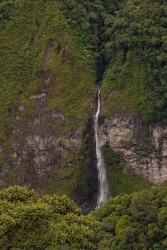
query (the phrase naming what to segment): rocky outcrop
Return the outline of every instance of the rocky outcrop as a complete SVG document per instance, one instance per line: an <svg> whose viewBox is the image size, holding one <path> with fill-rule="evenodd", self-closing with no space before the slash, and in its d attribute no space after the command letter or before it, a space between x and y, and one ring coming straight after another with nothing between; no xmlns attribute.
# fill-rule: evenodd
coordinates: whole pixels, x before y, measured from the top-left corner
<svg viewBox="0 0 167 250"><path fill-rule="evenodd" d="M27 168L27 175L23 174L27 178L29 174L28 173L33 172L34 174L28 178L32 181L32 177L36 180L43 177L55 166L61 166L61 160L66 158L68 153L72 151L76 152L81 147L82 143L82 136L84 128L85 127L81 126L75 131L70 131L67 134L63 135L59 133L59 130L53 127L51 122L48 122L52 119L56 121L64 120L62 121L67 122L63 114L59 110L54 110L49 116L44 112L45 104L47 100L47 95L42 95L31 96L30 99L36 99L37 103L35 108L33 110L33 117L27 118L26 116L27 110L20 107L22 114L21 113L19 117L17 111L15 111L15 116L17 113L17 117L14 117L13 121L15 122L11 140L13 147L13 156L17 165L22 165L25 172Z"/></svg>
<svg viewBox="0 0 167 250"><path fill-rule="evenodd" d="M34 74L27 90L19 96L12 104L6 122L5 137L5 142L0 143L0 187L17 184L22 186L36 189L41 194L52 193L56 193L60 195L65 194L71 197L80 205L84 204L84 209L88 207L90 203L94 204L93 200L96 195L98 186L95 153L93 125L92 124L95 105L95 87L93 83L94 78L90 79L88 69L79 64L79 60L74 55L70 46L62 41L58 35L55 40L49 40L46 47L39 69Z"/></svg>
<svg viewBox="0 0 167 250"><path fill-rule="evenodd" d="M8 120L8 130L11 129L10 142L10 149L8 153L8 158L1 166L1 186L14 184L18 184L25 187L34 188L41 194L52 193L68 194L70 196L80 205L84 204L83 209L88 209L95 204L94 200L96 195L98 186L96 164L93 126L91 118L85 123L81 122L76 129L69 129L69 131L63 133L59 130L64 126L68 126L69 122L67 118L61 111L56 108L47 113L46 108L48 96L47 92L43 92L38 94L30 96L28 100L33 100L33 107L21 104L19 100L15 102L13 110Z"/></svg>
<svg viewBox="0 0 167 250"><path fill-rule="evenodd" d="M167 127L163 127L158 125L148 125L142 121L140 117L135 114L131 115L127 114L116 114L103 120L105 121L100 125L100 135L101 145L108 145L114 150L121 152L124 159L123 167L125 171L129 169L134 171L135 173L144 175L150 181L156 184L159 184L166 180L167 180Z"/></svg>

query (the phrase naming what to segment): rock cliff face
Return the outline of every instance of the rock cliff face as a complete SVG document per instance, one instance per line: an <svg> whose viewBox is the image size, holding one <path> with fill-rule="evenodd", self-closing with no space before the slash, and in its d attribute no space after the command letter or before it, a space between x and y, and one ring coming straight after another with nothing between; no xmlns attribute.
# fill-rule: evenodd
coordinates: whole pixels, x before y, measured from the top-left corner
<svg viewBox="0 0 167 250"><path fill-rule="evenodd" d="M11 132L10 139L10 149L8 153L8 158L1 166L1 186L14 184L18 184L22 186L34 188L41 194L55 192L61 194L68 194L80 204L87 202L91 202L97 190L98 185L97 181L96 164L94 144L94 136L92 119L88 120L87 123L80 122L77 129L70 129L68 132L60 133L60 126L55 126L56 122L68 125L68 119L56 108L50 113L46 112L48 93L43 91L43 92L29 97L29 100L33 100L33 107L29 107L25 105L21 104L19 100L15 102L14 107L8 119L7 125ZM6 149L1 148L2 151L7 154Z"/></svg>
<svg viewBox="0 0 167 250"><path fill-rule="evenodd" d="M60 134L58 129L52 125L51 119L55 121L62 121L67 124L67 121L63 114L56 110L57 109L53 110L51 114L44 113L45 111L48 95L45 93L41 94L35 95L29 97L29 99L33 99L36 103L32 113L31 109L31 116L27 117L26 115L29 111L27 107L18 103L12 118L10 116L10 121L12 120L12 132L11 136L13 156L17 166L22 165L23 167L22 172L26 172L28 174L22 173L24 179L32 182L32 177L36 180L43 177L51 170L54 165L61 165L61 160L67 157L67 152L73 151L76 152L81 147L82 137L84 126L80 126L78 130L62 135Z"/></svg>
<svg viewBox="0 0 167 250"><path fill-rule="evenodd" d="M77 3L70 5L61 1L24 1L13 3L2 1L1 30L0 40L2 52L1 60L0 87L0 187L18 184L25 187L34 188L41 194L48 194L68 195L80 204L84 204L92 201L98 186L94 144L94 135L92 129L92 118L95 112L96 80L96 54L92 49L94 45L93 38L97 44L96 33L88 17L87 7L80 5L79 10ZM78 21L78 15L85 20L86 24Z"/></svg>
<svg viewBox="0 0 167 250"><path fill-rule="evenodd" d="M11 106L8 116L5 122L5 138L4 142L0 142L0 187L17 184L22 186L36 189L40 194L51 193L56 193L60 195L66 194L75 200L79 204L85 204L93 201L98 188L93 127L93 116L95 108L95 97L96 93L94 84L94 75L91 79L91 74L88 69L78 63L74 62L72 56L73 52L69 45L63 43L58 36L56 39L48 42L43 57L40 67L34 74L28 89L15 100ZM57 52L57 47L62 49Z"/></svg>
<svg viewBox="0 0 167 250"><path fill-rule="evenodd" d="M122 164L125 171L129 169L134 171L135 173L143 175L152 182L156 184L159 184L166 180L167 180L167 127L163 127L158 125L148 125L143 122L139 116L134 114L132 115L127 114L120 115L116 114L105 119L103 125L102 123L100 127L100 131L101 145L108 145L114 150L121 152L123 157L125 161Z"/></svg>

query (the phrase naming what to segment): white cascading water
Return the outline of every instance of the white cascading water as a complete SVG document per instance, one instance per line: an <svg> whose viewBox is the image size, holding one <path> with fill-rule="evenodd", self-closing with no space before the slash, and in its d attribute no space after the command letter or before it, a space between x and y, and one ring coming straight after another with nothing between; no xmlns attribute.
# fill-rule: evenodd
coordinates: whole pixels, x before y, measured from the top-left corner
<svg viewBox="0 0 167 250"><path fill-rule="evenodd" d="M97 165L98 174L99 184L99 193L96 208L99 208L103 203L107 201L110 196L109 188L107 178L106 171L104 163L104 159L103 158L101 149L99 144L98 129L98 122L100 111L101 106L100 95L101 90L98 87L98 100L97 111L95 116L94 127L95 135L96 147Z"/></svg>

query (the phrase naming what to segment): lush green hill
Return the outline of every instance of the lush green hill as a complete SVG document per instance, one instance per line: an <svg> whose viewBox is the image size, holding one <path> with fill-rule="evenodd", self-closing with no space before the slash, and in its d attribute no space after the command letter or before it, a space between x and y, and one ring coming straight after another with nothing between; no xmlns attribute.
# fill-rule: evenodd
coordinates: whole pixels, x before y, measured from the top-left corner
<svg viewBox="0 0 167 250"><path fill-rule="evenodd" d="M108 63L104 78L103 95L105 105L104 106L104 115L110 115L115 112L139 112L144 120L148 122L160 122L165 124L167 121L167 83L166 73L167 67L166 63L167 55L167 2L158 0L150 1L152 0L141 1L127 0L119 10L111 12L111 14L105 17L105 33L108 40L105 46L106 59Z"/></svg>
<svg viewBox="0 0 167 250"><path fill-rule="evenodd" d="M90 172L97 179L94 173L90 171L90 165L95 164L93 148L93 138L91 118L95 109L95 80L103 80L102 94L103 112L104 117L109 116L117 112L138 112L146 122L160 122L166 125L167 119L167 97L166 72L167 38L166 34L167 28L167 4L163 1L154 0L154 1L147 0L143 2L134 0L111 1L71 0L66 1L22 0L0 0L0 6L0 93L0 159L2 179L6 185L18 183L22 185L29 183L33 178L34 186L38 184L36 170L38 166L31 162L34 156L34 148L29 154L26 142L31 137L29 141L30 145L37 133L40 139L46 139L45 156L51 155L51 166L49 170L43 169L39 173L47 171L47 178L39 182L42 187L46 191L71 194L77 192L79 196L84 196L88 189L93 186ZM114 174L115 178L109 174L115 193L131 192L131 187L127 185L129 178L134 179L134 175L120 176L117 165ZM75 150L68 148L76 131L82 127L83 131L80 137L84 141L82 147ZM53 135L55 141L61 139L68 142L64 145L61 140L59 146L53 144L51 149L46 148L49 144L48 139ZM142 186L138 185L139 179L135 179L135 190L151 185L141 179ZM120 191L116 183L123 180L127 179ZM37 157L37 162L43 159L39 153ZM91 159L91 163L82 159L85 157ZM87 187L85 187L85 178L89 179ZM32 136L31 123L35 128ZM47 96L41 102L39 100L42 96ZM91 130L91 137L87 137ZM25 157L27 151L29 157Z"/></svg>
<svg viewBox="0 0 167 250"><path fill-rule="evenodd" d="M82 216L80 211L74 203L65 196L59 197L55 195L53 196L48 196L40 197L33 191L29 191L16 186L17 187L11 187L5 190L0 191L0 248L4 250L9 249L28 249L26 250L35 249L46 249L50 250L63 249L95 249L95 246L93 242L93 238L99 227L99 223L93 219Z"/></svg>
<svg viewBox="0 0 167 250"><path fill-rule="evenodd" d="M55 195L51 196L47 195L40 198L33 190L26 190L16 186L0 191L0 248L5 250L8 249L46 249L50 250L65 249L75 250L80 249L106 249L119 250L128 249L139 250L141 249L146 250L150 249L165 250L167 247L167 187L153 187L147 190L129 195L121 195L111 199L99 209L87 216L82 216L80 211L72 201L65 196L59 197Z"/></svg>
<svg viewBox="0 0 167 250"><path fill-rule="evenodd" d="M34 181L35 186L41 185L38 190L44 190L48 192L66 193L70 194L75 192L74 190L78 184L85 187L85 181L82 175L89 179L89 176L84 174L90 163L84 165L84 161L80 162L80 158L85 148L85 142L82 143L83 150L78 147L75 151L71 149L67 150L62 144L52 147L54 149L45 149L50 144L45 142L44 151L44 156L51 154L52 159L50 172L46 169L44 178L38 182L38 178L34 173L37 168L33 168L34 164L30 162L34 154L34 148L32 153L28 152L27 163L18 164L18 157L14 158L14 151L18 143L16 153L23 155L21 151L25 146L27 152L26 137L33 135L40 134L41 140L48 137L56 138L57 142L63 137L67 141L73 140L73 135L78 129L79 133L79 140L83 140L83 133L88 134L87 127L95 109L95 82L97 78L97 59L96 44L98 40L97 34L99 31L97 20L99 14L100 8L97 0L97 7L90 1L86 1L85 5L77 1L36 1L15 1L10 0L6 1L0 1L0 49L1 53L0 64L0 159L2 179L5 185L16 184L21 184ZM80 190L78 186L77 190L80 196ZM21 131L17 134L16 129ZM96 28L92 23L96 23ZM56 149L59 145L60 150ZM43 95L44 99L40 100Z"/></svg>
<svg viewBox="0 0 167 250"><path fill-rule="evenodd" d="M96 236L97 243L97 249L101 249L124 250L130 249L137 250L141 249L146 250L150 249L165 250L167 247L167 229L166 231L167 223L167 187L153 187L149 189L142 192L134 193L130 195L126 195L118 196L110 200L98 210L92 213L93 217L94 218L101 222L101 228Z"/></svg>
<svg viewBox="0 0 167 250"><path fill-rule="evenodd" d="M82 28L80 23L76 23L77 17L73 15L70 21L77 29L73 29L72 24L68 24L69 22L62 9L67 5L58 1L10 1L1 1L0 6L1 19L0 28L0 48L1 52L0 65L0 134L2 139L4 133L4 121L8 114L13 101L19 97L29 105L33 105L32 101L28 100L29 95L40 92L40 78L43 73L52 75L52 79L51 86L47 86L50 96L48 104L48 109L52 109L56 107L62 111L72 121L73 117L77 119L86 119L89 114L89 108L92 102L92 95L94 88L94 83L96 79L95 72L95 60L90 48L92 46L81 38L86 37L90 40L88 22L86 28ZM79 35L77 30L81 28L82 37ZM80 12L86 10L82 6ZM77 12L75 6L70 6ZM79 12L82 18L83 15Z"/></svg>

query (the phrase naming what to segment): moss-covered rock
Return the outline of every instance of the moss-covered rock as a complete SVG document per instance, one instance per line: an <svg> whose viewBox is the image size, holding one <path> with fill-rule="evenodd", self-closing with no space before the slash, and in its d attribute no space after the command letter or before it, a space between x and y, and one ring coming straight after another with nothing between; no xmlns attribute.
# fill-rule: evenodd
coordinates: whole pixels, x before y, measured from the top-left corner
<svg viewBox="0 0 167 250"><path fill-rule="evenodd" d="M68 17L69 11L62 2L56 1L12 1L2 1L0 5L1 11L1 29L0 40L2 55L0 61L0 86L1 90L0 97L0 144L1 186L13 184L19 184L28 187L34 187L41 193L50 193L67 194L74 198L78 197L78 200L84 200L78 195L82 194L85 200L88 199L88 193L93 191L88 190L86 187L90 181L90 177L81 175L88 168L94 173L92 161L87 158L90 157L90 146L87 147L86 137L91 133L87 128L88 120L92 117L95 107L95 96L96 64L95 57L90 48L90 44L86 44L78 35L78 31L81 27L81 23L77 23L77 30L73 29L73 24L69 22ZM90 34L88 26L83 32L88 32L87 39ZM81 187L76 196L76 191L79 184ZM80 8L84 10L86 8L81 5ZM75 15L72 18L74 21L77 17ZM72 8L76 9L76 2ZM93 142L91 139L92 147L93 149Z"/></svg>

